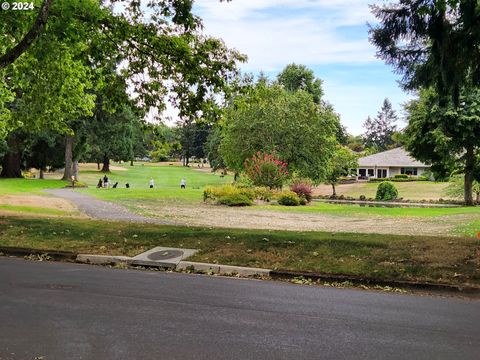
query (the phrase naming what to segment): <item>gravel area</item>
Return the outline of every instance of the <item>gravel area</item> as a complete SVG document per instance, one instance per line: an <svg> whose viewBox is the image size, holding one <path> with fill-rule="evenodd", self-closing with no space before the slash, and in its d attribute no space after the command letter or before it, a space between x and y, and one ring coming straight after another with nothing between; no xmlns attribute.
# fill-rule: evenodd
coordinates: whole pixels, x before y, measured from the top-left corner
<svg viewBox="0 0 480 360"><path fill-rule="evenodd" d="M138 206L142 211L153 217L166 218L192 226L199 226L233 228L305 231L350 232L407 235L452 235L451 230L455 225L469 220L471 221L471 217L464 215L454 215L450 216L422 218L416 217L391 217L368 215L370 216L340 216L328 214L314 213L285 212L264 210L256 210L252 208L232 208L214 205L199 204L191 205Z"/></svg>

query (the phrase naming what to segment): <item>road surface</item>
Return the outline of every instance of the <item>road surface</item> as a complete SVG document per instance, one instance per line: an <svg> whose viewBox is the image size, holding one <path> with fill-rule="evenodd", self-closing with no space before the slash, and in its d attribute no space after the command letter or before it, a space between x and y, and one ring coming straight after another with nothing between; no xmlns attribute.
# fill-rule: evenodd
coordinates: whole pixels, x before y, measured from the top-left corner
<svg viewBox="0 0 480 360"><path fill-rule="evenodd" d="M389 294L355 290L302 286L279 282L220 278L194 275L123 270L75 264L36 262L0 257L0 359L70 359L137 359L359 359L480 359L480 300Z"/></svg>

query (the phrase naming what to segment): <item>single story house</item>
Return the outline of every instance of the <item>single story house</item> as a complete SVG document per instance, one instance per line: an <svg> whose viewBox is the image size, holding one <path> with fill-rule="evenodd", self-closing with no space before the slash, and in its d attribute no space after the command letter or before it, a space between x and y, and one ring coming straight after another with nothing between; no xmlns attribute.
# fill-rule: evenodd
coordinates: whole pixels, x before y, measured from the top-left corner
<svg viewBox="0 0 480 360"><path fill-rule="evenodd" d="M406 174L410 176L420 176L431 167L411 157L403 147L400 147L364 157L358 159L359 167L357 170L357 179L382 178L391 178L398 174Z"/></svg>

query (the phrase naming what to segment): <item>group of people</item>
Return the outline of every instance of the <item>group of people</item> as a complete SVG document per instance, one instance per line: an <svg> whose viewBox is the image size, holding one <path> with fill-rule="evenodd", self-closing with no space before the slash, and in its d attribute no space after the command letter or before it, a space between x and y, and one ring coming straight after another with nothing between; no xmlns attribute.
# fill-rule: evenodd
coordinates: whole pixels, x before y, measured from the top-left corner
<svg viewBox="0 0 480 360"><path fill-rule="evenodd" d="M97 184L97 188L109 188L109 180L106 174L103 178L104 179L99 179L98 183ZM112 188L117 188L118 186L118 182L115 182L115 184L113 184ZM126 182L125 187L128 188L130 187L129 183L127 183Z"/></svg>
<svg viewBox="0 0 480 360"><path fill-rule="evenodd" d="M109 188L109 180L106 174L103 178L104 179L99 179L98 183L97 184L97 188ZM186 181L183 177L180 182L180 185L181 189L186 189ZM153 178L151 178L150 177L149 186L152 190L155 186L155 183ZM115 182L117 183L113 184L112 188L117 188L119 182ZM127 189L130 188L129 182L124 185Z"/></svg>

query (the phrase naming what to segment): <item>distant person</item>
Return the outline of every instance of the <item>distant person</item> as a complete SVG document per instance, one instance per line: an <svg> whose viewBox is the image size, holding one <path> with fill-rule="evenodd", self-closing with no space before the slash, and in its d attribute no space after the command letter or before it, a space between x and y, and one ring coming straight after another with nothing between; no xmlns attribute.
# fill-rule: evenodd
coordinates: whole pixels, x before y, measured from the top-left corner
<svg viewBox="0 0 480 360"><path fill-rule="evenodd" d="M151 189L154 188L154 180L152 177L149 182L149 186Z"/></svg>
<svg viewBox="0 0 480 360"><path fill-rule="evenodd" d="M99 180L96 187L98 188L102 188L103 184L103 183L102 179L99 179Z"/></svg>
<svg viewBox="0 0 480 360"><path fill-rule="evenodd" d="M130 187L129 183L126 183L125 187L128 189Z"/></svg>
<svg viewBox="0 0 480 360"><path fill-rule="evenodd" d="M118 184L118 182L116 182L113 186L112 188L117 188Z"/></svg>
<svg viewBox="0 0 480 360"><path fill-rule="evenodd" d="M106 174L103 178L103 186L104 188L108 188L108 184L109 180Z"/></svg>
<svg viewBox="0 0 480 360"><path fill-rule="evenodd" d="M186 180L182 178L180 182L181 189L186 189Z"/></svg>

